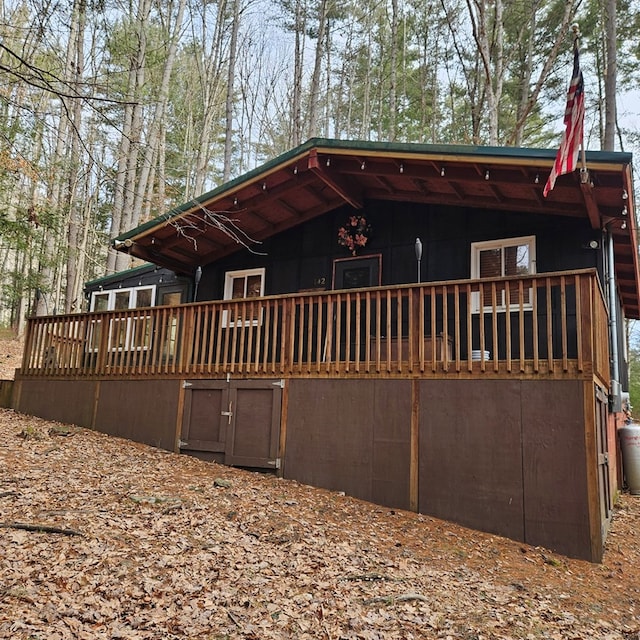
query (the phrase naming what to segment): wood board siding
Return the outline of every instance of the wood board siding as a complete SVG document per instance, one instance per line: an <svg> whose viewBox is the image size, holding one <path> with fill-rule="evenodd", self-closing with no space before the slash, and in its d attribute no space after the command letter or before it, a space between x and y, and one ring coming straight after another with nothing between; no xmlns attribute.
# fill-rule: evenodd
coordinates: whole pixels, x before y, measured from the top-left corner
<svg viewBox="0 0 640 640"><path fill-rule="evenodd" d="M583 384L579 381L558 383L540 381L536 384L522 383L522 414L523 436L522 444L524 493L526 497L524 514L527 537L535 544L554 549L561 539L567 555L577 555L579 550L590 548L592 535L590 517L589 490L585 430L593 427L593 416L585 416ZM591 414L596 408L591 404Z"/></svg>
<svg viewBox="0 0 640 640"><path fill-rule="evenodd" d="M231 380L240 386L256 384L259 394L242 400L247 411L233 434L224 429L224 452L234 437L237 449L230 448L230 463L243 465L241 458L256 458L254 449L268 443L268 456L278 451L278 433L284 438L280 443L283 477L338 491L392 508L410 509L592 561L600 561L604 534L598 482L609 475L598 472L594 407L593 381L488 380L286 379L281 407L287 406L280 426L274 414L273 394L264 390L269 381ZM142 381L103 380L98 382L23 379L17 410L84 426L93 426L100 431L173 450L183 397L186 416L189 400L180 380L171 379ZM210 405L198 401L190 413L211 424ZM227 380L192 381L201 385L226 386ZM209 439L201 425L193 433ZM77 396L79 403L73 407L68 398ZM263 435L255 439L255 428Z"/></svg>
<svg viewBox="0 0 640 640"><path fill-rule="evenodd" d="M524 499L522 481L520 381L483 380L471 381L445 381L421 382L420 397L420 466L419 511L445 519L456 521L464 525L521 540L525 540L525 529L522 515Z"/></svg>
<svg viewBox="0 0 640 640"><path fill-rule="evenodd" d="M174 450L175 446L179 391L179 380L139 380L133 381L115 380L107 383L101 380L98 395L94 428L105 433L133 440L168 450Z"/></svg>
<svg viewBox="0 0 640 640"><path fill-rule="evenodd" d="M288 392L288 409L286 449L283 473L285 478L291 478L312 485L345 492L356 497L389 506L409 509L410 428L411 420L411 383L407 381L378 380L365 382L350 380L291 380Z"/></svg>
<svg viewBox="0 0 640 640"><path fill-rule="evenodd" d="M87 380L56 380L32 379L30 380L16 381L15 408L20 412L41 417L48 420L58 421L85 427L94 427L95 399L99 382Z"/></svg>

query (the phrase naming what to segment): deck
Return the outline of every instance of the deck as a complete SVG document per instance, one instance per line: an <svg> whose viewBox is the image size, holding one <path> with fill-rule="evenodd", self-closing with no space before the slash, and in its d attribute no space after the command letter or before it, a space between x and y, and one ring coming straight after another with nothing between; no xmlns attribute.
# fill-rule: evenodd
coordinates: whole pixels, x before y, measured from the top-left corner
<svg viewBox="0 0 640 640"><path fill-rule="evenodd" d="M56 379L210 378L274 378L406 378L543 377L550 379L597 377L605 387L609 382L608 313L595 269L510 278L434 282L337 291L312 291L242 300L202 302L171 307L156 307L107 312L29 318L23 365L18 377Z"/></svg>

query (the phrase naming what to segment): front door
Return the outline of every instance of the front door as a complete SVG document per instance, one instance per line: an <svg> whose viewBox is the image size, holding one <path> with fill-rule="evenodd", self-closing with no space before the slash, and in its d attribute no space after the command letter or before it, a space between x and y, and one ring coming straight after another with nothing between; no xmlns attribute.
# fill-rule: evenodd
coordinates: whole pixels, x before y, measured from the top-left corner
<svg viewBox="0 0 640 640"><path fill-rule="evenodd" d="M185 382L185 396L180 445L180 451L215 460L227 465L254 468L279 468L277 457L279 443L282 389L282 381L258 380L232 380L228 382L217 380L196 380Z"/></svg>

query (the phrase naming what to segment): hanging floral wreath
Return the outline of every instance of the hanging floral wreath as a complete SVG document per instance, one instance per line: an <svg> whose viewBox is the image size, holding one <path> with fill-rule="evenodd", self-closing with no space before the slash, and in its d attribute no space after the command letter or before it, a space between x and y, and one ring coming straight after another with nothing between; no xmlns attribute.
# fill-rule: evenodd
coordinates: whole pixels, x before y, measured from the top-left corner
<svg viewBox="0 0 640 640"><path fill-rule="evenodd" d="M338 245L346 247L354 257L358 248L363 248L367 243L371 234L371 227L366 218L362 215L351 215L345 224L338 229Z"/></svg>

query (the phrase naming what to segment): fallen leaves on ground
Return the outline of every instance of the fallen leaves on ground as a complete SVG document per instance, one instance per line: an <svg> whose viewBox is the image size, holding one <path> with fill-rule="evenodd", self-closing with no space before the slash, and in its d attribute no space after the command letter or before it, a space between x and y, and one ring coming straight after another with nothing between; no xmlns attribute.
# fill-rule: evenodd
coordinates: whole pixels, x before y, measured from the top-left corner
<svg viewBox="0 0 640 640"><path fill-rule="evenodd" d="M640 499L623 495L615 512L603 564L591 564L417 514L385 508L268 475L225 467L88 431L0 409L0 637L18 640L173 639L406 639L429 638L474 639L640 639L640 558L635 537L640 521Z"/></svg>

